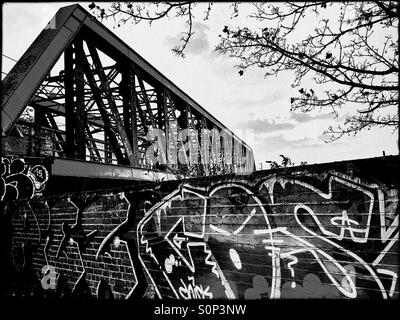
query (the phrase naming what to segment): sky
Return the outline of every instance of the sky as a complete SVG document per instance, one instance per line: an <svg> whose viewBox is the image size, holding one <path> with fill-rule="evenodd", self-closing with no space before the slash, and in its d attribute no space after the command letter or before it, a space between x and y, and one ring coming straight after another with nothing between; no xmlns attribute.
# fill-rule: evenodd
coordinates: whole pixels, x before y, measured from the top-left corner
<svg viewBox="0 0 400 320"><path fill-rule="evenodd" d="M379 128L363 132L355 136L345 136L335 142L327 143L322 133L330 125L335 126L344 118L334 119L331 114L318 112L306 113L290 111L290 97L296 96L298 88L292 88L293 75L289 73L281 74L276 77L265 77L263 70L259 68L247 69L243 76L239 76L238 70L233 67L238 62L227 56L215 54L214 49L218 42L218 36L225 26L249 25L249 21L247 8L242 6L239 17L231 19L229 3L215 4L208 21L203 21L202 16L205 6L199 5L195 14L198 18L194 25L194 35L187 48L185 58L178 57L171 52L172 48L178 44L179 34L184 26L184 21L176 20L161 20L152 24L143 23L136 25L129 23L118 28L112 21L102 21L105 25L132 48L208 111L250 145L253 149L257 169L270 167L264 161L282 161L281 154L288 156L293 162L299 164L302 160L311 164L382 156L383 151L388 155L398 154L398 131L393 134L391 129ZM74 4L71 2L47 3L2 3L2 53L14 59L18 60L60 7ZM16 62L2 56L2 72L8 72ZM90 2L79 2L87 11Z"/></svg>

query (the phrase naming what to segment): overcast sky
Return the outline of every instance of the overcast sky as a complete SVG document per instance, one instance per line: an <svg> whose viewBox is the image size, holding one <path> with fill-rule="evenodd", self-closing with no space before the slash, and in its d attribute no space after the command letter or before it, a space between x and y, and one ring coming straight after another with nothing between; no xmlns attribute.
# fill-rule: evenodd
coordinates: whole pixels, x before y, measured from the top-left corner
<svg viewBox="0 0 400 320"><path fill-rule="evenodd" d="M238 70L233 68L235 61L226 56L217 56L213 51L224 25L234 26L248 22L245 9L237 19L230 19L229 4L219 4L215 3L209 21L204 23L200 18L194 25L195 34L188 48L184 59L177 57L171 52L171 48L178 44L178 35L184 25L184 21L159 21L150 26L145 23L137 25L128 24L114 30L112 20L103 23L114 32L132 48L219 120L231 129L237 129L237 134L245 139L253 148L257 168L266 160L282 161L278 154L289 156L296 164L306 160L309 164L381 156L383 150L388 154L398 154L397 141L397 134L388 129L375 129L356 136L344 137L334 143L325 143L322 133L328 126L337 124L330 114L290 112L290 97L296 95L298 89L291 88L292 74L283 74L277 77L264 77L263 70L258 68L246 70L243 76L238 76ZM59 8L73 3L3 3L3 35L3 53L18 60ZM8 72L16 63L2 56L2 72ZM254 129L254 141L243 136L245 129ZM82 2L81 4L87 11L89 2ZM264 162L263 168L269 168Z"/></svg>

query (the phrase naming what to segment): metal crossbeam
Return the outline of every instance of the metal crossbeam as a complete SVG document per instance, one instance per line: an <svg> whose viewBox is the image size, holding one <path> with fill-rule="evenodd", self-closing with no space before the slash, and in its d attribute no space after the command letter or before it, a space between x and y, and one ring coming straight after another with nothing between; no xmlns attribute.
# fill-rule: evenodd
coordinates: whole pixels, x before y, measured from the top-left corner
<svg viewBox="0 0 400 320"><path fill-rule="evenodd" d="M113 116L116 123L118 132L122 140L122 142L125 148L126 154L129 160L130 164L134 167L135 163L132 150L127 133L125 131L123 123L121 119L114 100L110 92L110 89L99 57L97 52L92 43L88 42L87 41L87 45L89 50L95 67L101 83L102 89L105 94L107 98L108 104Z"/></svg>
<svg viewBox="0 0 400 320"><path fill-rule="evenodd" d="M96 82L88 61L82 48L77 52L82 56L82 66L90 87L92 91L93 97L96 102L99 111L101 116L104 123L104 127L106 135L110 142L112 146L117 159L118 163L124 164L126 161L123 155L119 146L118 140L115 134L111 128L111 122L107 111L105 106L101 95L101 91L96 84Z"/></svg>
<svg viewBox="0 0 400 320"><path fill-rule="evenodd" d="M178 168L177 151L184 143L178 140L178 131L187 128L198 130L196 137L191 136L189 140L207 146L210 138L201 134L201 129L209 129L226 130L228 135L224 145L216 146L215 150L222 150L236 141L235 148L232 148L232 157L242 154L250 155L249 169L254 162L251 149L204 109L96 20L78 5L60 9L56 16L56 28L42 32L16 65L5 78L2 84L6 89L2 100L2 123L3 135L17 137L22 135L25 140L33 141L35 132L43 135L29 152L38 156L42 155L42 145L52 145L52 155L58 159L67 158L78 163L83 167L82 162L138 168L160 168L167 171L173 171ZM147 155L148 147L154 142L146 140L150 129L163 130L166 140L167 163L163 165L153 164ZM243 158L229 165L222 157L212 155L219 162L213 165L200 163L203 156L199 154L197 163L190 170L196 175L211 173L231 173L244 163ZM64 57L61 61L61 70L55 75L52 68L63 52ZM34 110L33 121L28 111L31 106ZM220 166L218 170L214 170L216 165Z"/></svg>

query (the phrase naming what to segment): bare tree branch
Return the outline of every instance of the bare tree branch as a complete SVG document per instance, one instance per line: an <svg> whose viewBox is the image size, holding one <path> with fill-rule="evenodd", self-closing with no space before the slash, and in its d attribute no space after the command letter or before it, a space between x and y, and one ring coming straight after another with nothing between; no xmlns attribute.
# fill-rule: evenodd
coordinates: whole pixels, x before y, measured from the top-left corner
<svg viewBox="0 0 400 320"><path fill-rule="evenodd" d="M386 126L398 130L399 125L398 112L399 71L398 30L399 2L395 1L366 1L342 2L319 1L311 2L256 3L248 4L254 9L248 18L256 20L264 25L263 29L252 30L248 27L223 28L219 43L215 49L217 53L224 54L239 60L237 66L242 76L245 69L253 67L264 68L266 76L276 75L290 70L294 75L293 88L299 87L300 96L290 98L291 109L307 112L317 109L330 111L334 117L338 117L339 110L346 107L349 111L343 127L329 128L326 132L331 134L331 142L346 134L354 134L379 126ZM188 1L184 2L161 2L149 3L115 2L107 10L93 3L89 7L103 19L113 18L118 25L131 21L136 24L145 21L151 22L171 18L184 20L186 29L182 32L179 45L172 49L175 54L184 57L184 52L193 34L192 30L195 19L192 9L200 3ZM209 19L213 3L203 3L205 7L202 18L204 22ZM239 15L239 3L235 2L228 6L232 13L231 18ZM317 19L316 26L313 31L306 31L311 19ZM314 80L315 88L303 88L301 83L309 83ZM355 106L360 106L355 112L351 111Z"/></svg>

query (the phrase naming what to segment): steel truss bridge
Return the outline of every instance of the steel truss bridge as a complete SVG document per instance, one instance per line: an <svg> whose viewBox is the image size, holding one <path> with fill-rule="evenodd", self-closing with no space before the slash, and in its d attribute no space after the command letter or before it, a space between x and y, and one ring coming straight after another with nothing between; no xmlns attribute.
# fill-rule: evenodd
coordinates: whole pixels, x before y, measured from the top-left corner
<svg viewBox="0 0 400 320"><path fill-rule="evenodd" d="M49 157L53 159L51 173L57 176L88 177L133 180L173 179L182 172L187 176L233 173L243 171L250 172L254 170L254 161L251 148L157 70L79 5L71 5L60 9L7 75L2 82L1 124L2 128L2 155L15 155L27 157ZM199 144L207 147L206 155L199 153L198 159L185 167L177 161L176 151L185 143L167 132L178 132L184 129L195 129ZM165 134L166 147L165 163L156 163L149 158L146 152L153 142L148 138L155 129L161 129ZM212 159L209 163L204 163L203 158L210 155ZM203 135L204 129L211 134ZM215 151L219 152L220 156L215 157ZM223 131L225 136L219 135Z"/></svg>

